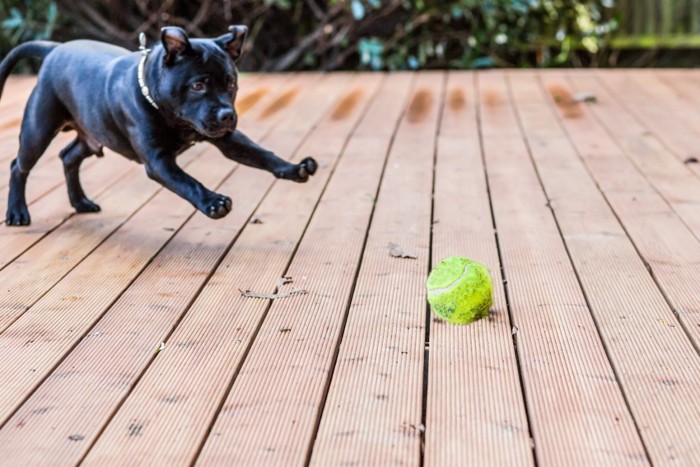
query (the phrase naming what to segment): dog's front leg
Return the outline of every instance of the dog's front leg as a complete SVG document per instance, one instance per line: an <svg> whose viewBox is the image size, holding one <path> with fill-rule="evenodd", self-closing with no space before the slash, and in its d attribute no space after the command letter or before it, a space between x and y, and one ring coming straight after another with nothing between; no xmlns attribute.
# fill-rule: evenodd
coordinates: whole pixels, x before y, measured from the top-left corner
<svg viewBox="0 0 700 467"><path fill-rule="evenodd" d="M277 156L272 152L259 146L241 132L237 130L223 137L209 141L220 149L224 156L235 161L248 166L268 171L278 178L291 180L302 183L307 181L309 177L316 172L318 165L314 159L310 157L305 158L297 165L284 160Z"/></svg>
<svg viewBox="0 0 700 467"><path fill-rule="evenodd" d="M173 157L164 156L146 159L144 163L148 176L176 194L187 200L198 209L209 217L216 219L226 216L232 210L232 202L229 197L210 191L198 181L183 171L176 163Z"/></svg>

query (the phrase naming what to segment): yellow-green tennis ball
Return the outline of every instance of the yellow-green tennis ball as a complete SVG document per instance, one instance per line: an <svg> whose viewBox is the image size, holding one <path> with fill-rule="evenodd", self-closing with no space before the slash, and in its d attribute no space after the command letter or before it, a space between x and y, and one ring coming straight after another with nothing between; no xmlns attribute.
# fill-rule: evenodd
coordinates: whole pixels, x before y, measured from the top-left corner
<svg viewBox="0 0 700 467"><path fill-rule="evenodd" d="M492 302L492 283L488 268L481 263L462 257L454 257L445 258L431 271L426 284L428 301L435 314L453 324L467 324L477 319L487 316Z"/></svg>

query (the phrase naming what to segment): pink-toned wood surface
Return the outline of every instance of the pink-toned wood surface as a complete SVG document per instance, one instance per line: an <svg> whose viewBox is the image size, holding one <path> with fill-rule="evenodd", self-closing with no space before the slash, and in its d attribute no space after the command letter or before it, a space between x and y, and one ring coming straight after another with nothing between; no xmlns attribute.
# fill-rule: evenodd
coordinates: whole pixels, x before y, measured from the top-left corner
<svg viewBox="0 0 700 467"><path fill-rule="evenodd" d="M396 121L404 109L411 77L405 74L402 80L384 80L344 149L333 179L320 199L318 207L295 256L285 274L294 280L285 290L300 286L310 292L293 300L278 300L273 303L229 394L198 460L200 465L223 464L260 465L303 463L308 455L326 388L329 383L336 348L364 244L365 233L380 180L381 170L395 127L386 121ZM357 88L359 94L347 94L354 100L376 89ZM274 363L270 362L269 354L277 354Z"/></svg>
<svg viewBox="0 0 700 467"><path fill-rule="evenodd" d="M74 215L68 202L58 152L72 136L60 134L30 176L28 192L32 227L0 229L0 465L431 465L696 465L700 455L700 168L700 72L692 70L534 71L245 75L238 103L242 131L283 157L294 161L313 154L321 167L307 185L275 180L270 174L235 165L204 144L181 156L187 171L234 199L230 216L214 222L146 177L143 168L112 153L86 161L81 174L87 192L104 210L92 215ZM451 325L433 316L425 301L424 283L430 267L449 255L465 255L488 265L494 281L494 303L489 318L464 326ZM9 163L17 151L19 125L34 78L10 77L0 102L0 203L6 204ZM295 293L275 299L243 297L238 289L264 293ZM395 243L414 258L392 258L388 243ZM594 93L597 104L572 101L579 92Z"/></svg>
<svg viewBox="0 0 700 467"><path fill-rule="evenodd" d="M420 458L423 432L421 420L426 313L424 283L429 259L432 170L439 117L444 93L444 75L436 73L416 75L407 106L390 151L367 240L336 363L311 458L311 465L417 464ZM391 243L398 245L414 258L393 258L389 253Z"/></svg>
<svg viewBox="0 0 700 467"><path fill-rule="evenodd" d="M255 338L269 305L267 300L242 296L238 289L271 293L286 268L333 167L362 110L362 106L357 106L341 121L325 119L295 153L297 159L314 152L320 165L318 174L306 185L275 184L254 214L260 223L247 226L166 344L170 344L166 351L161 352L85 459L86 465L120 464L142 462L154 454L167 463L188 463L194 460L222 403L230 383L237 373L251 341ZM372 83L379 77L339 75L326 77L318 88L319 98L308 101L283 134L290 135L294 127L307 124L312 119L326 116L356 87L368 87L365 99L373 97ZM173 370L192 365L194 374L186 374ZM142 427L138 436L133 436L129 427L135 424ZM143 401L157 402L146 411L143 407ZM210 381L209 385L198 384L203 380ZM163 397L171 399L167 404L163 404ZM202 354L214 357L202 360Z"/></svg>
<svg viewBox="0 0 700 467"><path fill-rule="evenodd" d="M482 154L482 146L477 122L479 98L475 85L476 73L451 73L448 78L436 151L432 237L432 265L444 258L456 255L477 258L490 269L494 284L494 301L489 318L464 327L448 325L435 316L430 320L430 327L425 452L425 464L435 466L453 464L458 458L470 465L533 465L530 435L519 378L518 366L512 340L512 326L505 297Z"/></svg>
<svg viewBox="0 0 700 467"><path fill-rule="evenodd" d="M690 394L700 392L700 363L695 350L654 281L624 230L627 219L620 215L619 220L594 182L595 171L589 172L585 162L588 156L581 157L567 135L567 130L589 140L598 139L590 127L579 125L585 118L592 119L583 108L581 118L559 120L549 107L556 107L546 89L562 82L561 77L547 74L542 81L535 74L522 74L511 80L516 106L544 186L552 200L551 204L605 345L652 463L662 465L676 460L689 464L698 455L694 429L700 422L700 401ZM569 183L571 179L579 180L576 184Z"/></svg>
<svg viewBox="0 0 700 467"><path fill-rule="evenodd" d="M635 465L645 452L598 332L551 209L551 200L544 191L537 171L533 164L512 103L513 97L504 73L493 72L479 75L480 114L486 168L513 322L515 340L522 368L523 382L538 463L542 465Z"/></svg>

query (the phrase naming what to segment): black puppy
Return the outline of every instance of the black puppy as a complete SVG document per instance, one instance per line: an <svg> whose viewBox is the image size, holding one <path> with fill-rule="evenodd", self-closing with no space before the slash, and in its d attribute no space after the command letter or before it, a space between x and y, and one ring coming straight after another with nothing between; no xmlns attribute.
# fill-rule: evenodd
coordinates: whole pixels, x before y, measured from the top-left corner
<svg viewBox="0 0 700 467"><path fill-rule="evenodd" d="M30 221L25 195L27 175L59 130L76 130L78 135L61 153L70 201L77 212L95 212L101 209L86 197L79 180L79 168L82 161L92 155L101 156L104 146L144 165L148 176L185 199L211 218L221 218L231 211L231 198L211 191L183 171L175 162L177 156L197 141L207 141L217 146L226 157L246 165L266 170L280 178L304 182L317 170L317 163L310 157L297 164L289 163L257 145L236 129L237 117L234 107L238 84L235 62L239 57L247 32L246 26L231 26L228 33L215 39L190 39L182 28L168 27L162 29L161 42L150 52L142 41L141 53L94 41L74 41L63 44L43 41L28 42L13 49L0 65L0 92L11 69L20 59L31 56L45 58L36 86L29 99L22 122L18 157L12 162L6 223L10 225L28 225Z"/></svg>

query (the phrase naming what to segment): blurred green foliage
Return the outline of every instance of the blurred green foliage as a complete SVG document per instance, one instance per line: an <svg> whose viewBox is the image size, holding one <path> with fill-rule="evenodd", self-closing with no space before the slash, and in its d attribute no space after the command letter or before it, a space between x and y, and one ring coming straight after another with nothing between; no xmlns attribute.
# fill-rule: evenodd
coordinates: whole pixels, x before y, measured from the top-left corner
<svg viewBox="0 0 700 467"><path fill-rule="evenodd" d="M12 47L29 40L42 40L50 38L55 28L58 17L58 11L56 3L50 0L0 0L0 56L4 56ZM30 70L30 65L26 63L20 63L20 71Z"/></svg>
<svg viewBox="0 0 700 467"><path fill-rule="evenodd" d="M616 28L613 0L229 0L193 2L183 0L118 2L111 0L82 1L78 0L0 0L0 53L24 40L46 38L56 31L55 37L60 40L81 37L92 37L135 49L138 32L145 31L152 40L158 37L159 29L168 23L186 28L194 36L214 36L224 33L228 24L243 23L250 26L250 38L242 68L259 70L340 69L359 69L384 70L438 68L479 68L497 66L550 66L594 63Z"/></svg>
<svg viewBox="0 0 700 467"><path fill-rule="evenodd" d="M496 66L539 66L572 65L574 50L595 57L606 44L618 24L614 16L612 1L584 0L451 0L419 0L411 2L402 2L401 9L395 16L403 18L390 33L360 39L358 46L362 66L373 69L432 68L478 68ZM362 21L365 15L380 14L385 7L383 2L375 1L352 0L350 8L356 20Z"/></svg>

